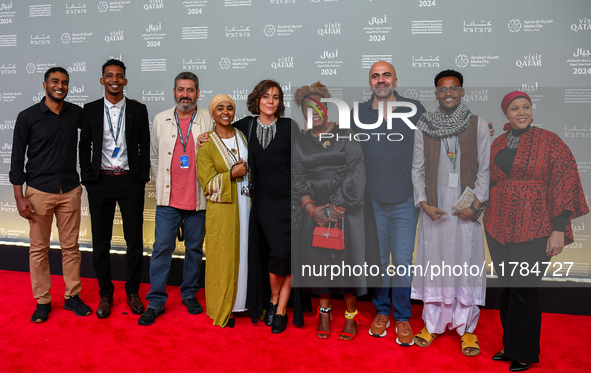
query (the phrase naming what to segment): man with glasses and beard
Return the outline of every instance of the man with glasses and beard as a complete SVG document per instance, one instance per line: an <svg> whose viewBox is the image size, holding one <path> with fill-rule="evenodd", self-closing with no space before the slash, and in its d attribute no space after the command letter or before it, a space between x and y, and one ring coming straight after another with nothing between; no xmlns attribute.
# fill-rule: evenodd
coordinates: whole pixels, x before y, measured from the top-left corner
<svg viewBox="0 0 591 373"><path fill-rule="evenodd" d="M175 249L177 234L181 225L185 243L185 254L183 280L180 288L182 301L190 314L199 314L204 311L195 294L199 289L199 277L203 254L202 247L205 229L205 211L207 202L198 180L196 163L197 135L213 130L213 122L207 110L196 105L200 94L198 77L190 72L182 72L175 77L173 92L176 106L157 114L154 118L151 135L151 161L153 176L156 181L156 196L157 202L155 224L155 240L150 265L150 291L146 298L149 303L147 311L138 320L138 325L152 325L158 317L165 312L164 307L168 297L166 287L172 255Z"/></svg>

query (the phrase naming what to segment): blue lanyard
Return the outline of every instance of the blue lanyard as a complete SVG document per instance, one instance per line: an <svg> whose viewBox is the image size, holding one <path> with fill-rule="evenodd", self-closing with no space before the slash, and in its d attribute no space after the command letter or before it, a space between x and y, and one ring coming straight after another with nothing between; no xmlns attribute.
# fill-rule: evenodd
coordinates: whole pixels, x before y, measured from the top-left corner
<svg viewBox="0 0 591 373"><path fill-rule="evenodd" d="M455 150L452 154L449 150L449 146L445 137L443 140L446 150L448 156L451 160L453 164L453 169L455 172L456 164L456 158L458 150L458 146L459 142L458 137L456 137L455 148Z"/></svg>
<svg viewBox="0 0 591 373"><path fill-rule="evenodd" d="M190 121L189 123L189 127L187 133L185 141L183 142L182 132L181 131L180 124L177 113L175 108L174 113L177 125L177 129L180 143L183 147L183 151L185 155L186 153L186 146L188 142L192 127L192 123L195 117L197 112L197 108L195 108Z"/></svg>
<svg viewBox="0 0 591 373"><path fill-rule="evenodd" d="M108 124L109 124L110 132L116 144L119 136L122 125L122 121L124 116L125 103L122 107L120 111L118 122L117 134L115 136L114 132L112 122L111 122L109 109L105 103L105 108Z"/></svg>

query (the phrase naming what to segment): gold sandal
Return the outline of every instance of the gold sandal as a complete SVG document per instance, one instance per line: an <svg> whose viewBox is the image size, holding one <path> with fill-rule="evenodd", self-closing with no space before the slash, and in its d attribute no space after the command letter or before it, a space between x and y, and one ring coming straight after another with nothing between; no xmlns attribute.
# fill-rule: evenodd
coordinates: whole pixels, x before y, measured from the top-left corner
<svg viewBox="0 0 591 373"><path fill-rule="evenodd" d="M425 325L421 331L421 332L414 337L415 343L417 345L424 348L429 346L433 341L433 340L439 336L438 334L433 334L429 333ZM419 339L425 340L426 344L422 344Z"/></svg>
<svg viewBox="0 0 591 373"><path fill-rule="evenodd" d="M462 353L466 356L470 357L477 356L480 354L480 349L477 336L475 334L469 333L466 332L462 337L461 341L462 341L461 347L462 349ZM471 348L477 350L470 352L465 350L469 348Z"/></svg>

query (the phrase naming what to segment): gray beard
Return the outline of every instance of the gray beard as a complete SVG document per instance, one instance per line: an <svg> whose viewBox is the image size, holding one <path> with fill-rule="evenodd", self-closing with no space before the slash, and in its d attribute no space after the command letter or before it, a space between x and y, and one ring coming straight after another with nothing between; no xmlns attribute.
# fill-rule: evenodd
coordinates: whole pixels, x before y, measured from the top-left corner
<svg viewBox="0 0 591 373"><path fill-rule="evenodd" d="M185 106L183 105L179 102L177 102L176 105L178 111L182 113L188 113L193 111L197 107L197 103L192 103L188 106Z"/></svg>

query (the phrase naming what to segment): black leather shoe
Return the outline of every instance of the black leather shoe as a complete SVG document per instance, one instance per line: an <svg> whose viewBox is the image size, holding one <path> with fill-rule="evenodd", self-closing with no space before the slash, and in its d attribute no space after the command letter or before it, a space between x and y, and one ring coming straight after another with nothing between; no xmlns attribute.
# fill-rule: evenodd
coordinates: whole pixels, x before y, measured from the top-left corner
<svg viewBox="0 0 591 373"><path fill-rule="evenodd" d="M505 356L503 351L499 351L499 352L495 354L492 358L493 361L509 361L512 359L510 359Z"/></svg>
<svg viewBox="0 0 591 373"><path fill-rule="evenodd" d="M156 318L165 313L165 312L164 308L160 310L156 310L152 308L148 308L140 317L138 320L138 325L148 326L154 324Z"/></svg>
<svg viewBox="0 0 591 373"><path fill-rule="evenodd" d="M144 314L143 313L145 309L144 306L139 297L138 294L130 294L132 295L128 295L128 299L127 303L130 308L132 313L138 315Z"/></svg>
<svg viewBox="0 0 591 373"><path fill-rule="evenodd" d="M277 334L284 332L287 328L288 318L287 313L286 315L282 315L276 314L273 319L272 329L272 333Z"/></svg>
<svg viewBox="0 0 591 373"><path fill-rule="evenodd" d="M513 372L518 372L525 371L529 369L531 365L530 363L525 363L523 364L515 360L514 359L511 363L509 370Z"/></svg>
<svg viewBox="0 0 591 373"><path fill-rule="evenodd" d="M274 304L270 303L269 304L266 310L264 319L265 325L270 326L272 326L274 316L275 316L278 304L272 305Z"/></svg>
<svg viewBox="0 0 591 373"><path fill-rule="evenodd" d="M96 311L96 314L99 319L104 319L110 316L111 312L111 309L113 305L113 298L107 297L105 298L101 298L99 306Z"/></svg>

